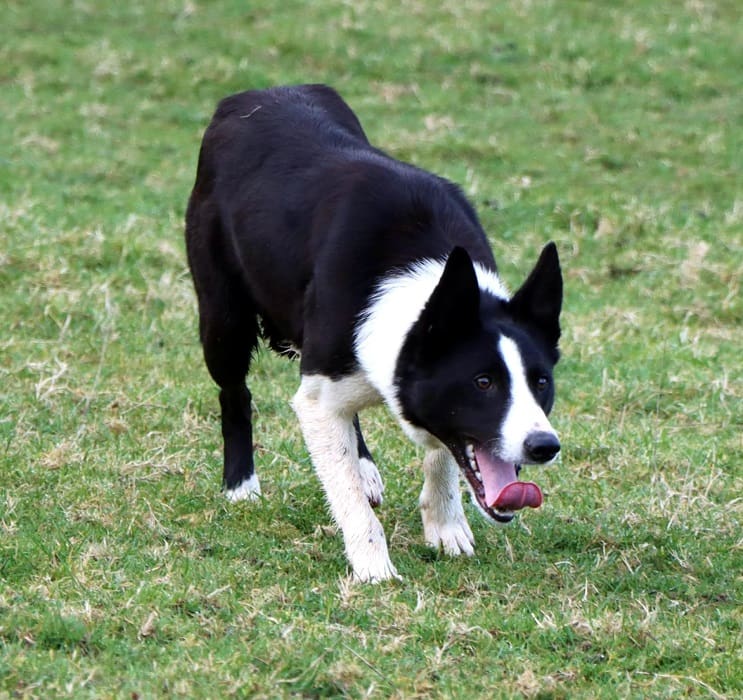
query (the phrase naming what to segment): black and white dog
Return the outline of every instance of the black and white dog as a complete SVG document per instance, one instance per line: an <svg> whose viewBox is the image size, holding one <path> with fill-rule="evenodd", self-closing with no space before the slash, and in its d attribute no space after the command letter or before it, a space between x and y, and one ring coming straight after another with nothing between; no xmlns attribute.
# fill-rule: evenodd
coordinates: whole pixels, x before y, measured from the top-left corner
<svg viewBox="0 0 743 700"><path fill-rule="evenodd" d="M199 304L201 339L208 369L219 387L224 445L224 487L230 500L252 499L261 493L254 469L250 393L244 382L260 336L279 352L299 352L301 381L292 404L333 515L343 533L347 556L357 580L376 581L396 577L381 524L372 509L382 502L383 483L359 430L358 411L383 399L406 433L426 450L420 504L426 542L452 555L472 554L474 540L462 506L458 477L461 473L480 511L491 521L507 523L518 508L540 506L543 494L535 484L517 480L519 465L550 463L561 449L547 416L554 400L552 370L557 361L563 283L555 244L547 244L525 284L511 297L498 276L494 258L476 214L459 189L446 180L392 158L370 145L356 116L334 90L320 84L245 92L223 99L205 133L185 221L188 256Z"/></svg>

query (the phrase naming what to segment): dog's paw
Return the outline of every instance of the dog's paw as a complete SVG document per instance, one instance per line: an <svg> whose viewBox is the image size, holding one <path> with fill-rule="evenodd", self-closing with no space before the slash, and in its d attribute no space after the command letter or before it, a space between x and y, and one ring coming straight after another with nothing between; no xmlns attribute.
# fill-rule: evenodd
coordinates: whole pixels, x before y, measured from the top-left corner
<svg viewBox="0 0 743 700"><path fill-rule="evenodd" d="M375 508L382 504L383 500L384 485L376 465L374 462L362 456L359 460L359 471L364 492L370 505Z"/></svg>
<svg viewBox="0 0 743 700"><path fill-rule="evenodd" d="M224 493L226 498L231 502L246 501L253 501L258 500L261 496L261 488L256 474L253 474L250 478L244 481L236 487L231 489L225 489Z"/></svg>
<svg viewBox="0 0 743 700"><path fill-rule="evenodd" d="M426 518L424 513L424 532L426 543L430 546L437 549L442 548L447 555L456 556L463 554L471 557L474 553L474 537L463 513L459 517L443 523L437 522Z"/></svg>
<svg viewBox="0 0 743 700"><path fill-rule="evenodd" d="M374 515L369 512L374 522L370 522L370 527L355 531L355 536L346 539L346 553L351 566L354 580L358 582L376 583L387 580L400 578L389 556L386 540L381 526Z"/></svg>
<svg viewBox="0 0 743 700"><path fill-rule="evenodd" d="M390 579L402 580L388 556L384 561L368 562L358 565L353 565L353 569L352 578L354 582L363 583L379 583Z"/></svg>

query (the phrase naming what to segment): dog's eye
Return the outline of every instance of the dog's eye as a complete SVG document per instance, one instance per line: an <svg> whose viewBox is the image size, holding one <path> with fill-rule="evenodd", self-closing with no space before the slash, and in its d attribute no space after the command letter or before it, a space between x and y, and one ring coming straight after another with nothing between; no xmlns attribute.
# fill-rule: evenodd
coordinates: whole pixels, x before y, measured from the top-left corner
<svg viewBox="0 0 743 700"><path fill-rule="evenodd" d="M490 375L486 374L481 374L475 377L474 381L477 388L481 390L486 391L494 387L494 380Z"/></svg>
<svg viewBox="0 0 743 700"><path fill-rule="evenodd" d="M549 386L549 380L547 376L539 376L536 381L536 389L538 392L542 392L546 390Z"/></svg>

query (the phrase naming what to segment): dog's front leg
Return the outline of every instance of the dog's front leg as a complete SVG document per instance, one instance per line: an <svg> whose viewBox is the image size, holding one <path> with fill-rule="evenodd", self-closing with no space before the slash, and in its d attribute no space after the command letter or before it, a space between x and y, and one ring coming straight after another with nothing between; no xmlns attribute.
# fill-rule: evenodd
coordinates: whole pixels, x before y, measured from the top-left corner
<svg viewBox="0 0 743 700"><path fill-rule="evenodd" d="M424 460L424 483L420 498L420 505L426 543L437 549L441 546L448 555L465 554L469 556L474 554L474 538L464 513L459 486L459 472L455 460L446 448L428 450Z"/></svg>
<svg viewBox="0 0 743 700"><path fill-rule="evenodd" d="M333 517L343 533L346 553L356 579L365 582L377 582L399 576L389 557L384 531L370 505L361 480L356 434L353 423L354 412L341 405L332 392L333 381L323 377L303 377L299 388L292 400L292 406L299 420L301 429L315 469L324 488Z"/></svg>

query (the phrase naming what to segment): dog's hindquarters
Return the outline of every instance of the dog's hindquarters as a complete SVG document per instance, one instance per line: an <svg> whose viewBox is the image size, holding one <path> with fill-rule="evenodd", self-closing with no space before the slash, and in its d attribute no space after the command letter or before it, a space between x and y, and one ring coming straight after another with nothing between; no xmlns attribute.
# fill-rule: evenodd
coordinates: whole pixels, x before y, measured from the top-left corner
<svg viewBox="0 0 743 700"><path fill-rule="evenodd" d="M208 370L220 389L224 446L223 485L230 499L249 498L260 492L254 473L250 393L244 381L260 335L278 352L290 347L303 351L303 366L318 355L311 339L305 348L304 327L308 288L312 291L311 226L317 201L310 176L331 144L368 144L357 118L335 92L321 85L241 93L222 100L203 138L195 182L186 217L186 244L199 305L201 339ZM357 426L358 448L369 476L369 500L380 503L382 487L372 484L377 473ZM320 144L309 124L326 125ZM350 346L341 349L350 363ZM321 333L320 348L329 334Z"/></svg>

